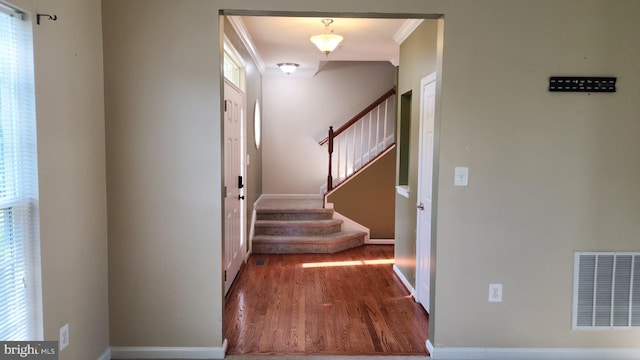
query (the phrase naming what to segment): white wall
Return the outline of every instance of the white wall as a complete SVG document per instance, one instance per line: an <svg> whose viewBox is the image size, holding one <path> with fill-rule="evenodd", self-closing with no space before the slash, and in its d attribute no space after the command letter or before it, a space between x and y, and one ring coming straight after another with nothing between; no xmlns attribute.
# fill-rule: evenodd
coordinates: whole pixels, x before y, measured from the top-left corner
<svg viewBox="0 0 640 360"><path fill-rule="evenodd" d="M318 142L327 136L329 125L338 128L395 85L396 68L388 62L329 62L314 78L284 77L263 77L264 118L263 125L263 192L267 194L319 194L321 186L326 184L328 160L327 146L319 146Z"/></svg>
<svg viewBox="0 0 640 360"><path fill-rule="evenodd" d="M58 355L60 360L82 360L98 358L109 346L107 263L107 219L106 194L103 68L100 0L26 0L14 2L33 14L39 12L59 15L57 22L43 20L39 26L33 21L40 205L40 220L44 329L44 339L56 341L59 337L59 328L68 322L70 326L70 345Z"/></svg>

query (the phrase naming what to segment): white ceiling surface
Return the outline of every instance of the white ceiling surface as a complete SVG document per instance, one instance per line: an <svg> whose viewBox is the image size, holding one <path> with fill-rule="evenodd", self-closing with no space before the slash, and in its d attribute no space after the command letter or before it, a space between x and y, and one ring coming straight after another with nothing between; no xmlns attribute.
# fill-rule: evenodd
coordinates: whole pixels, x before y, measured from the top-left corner
<svg viewBox="0 0 640 360"><path fill-rule="evenodd" d="M324 32L324 25L321 18L297 17L244 16L242 17L230 17L232 24L248 47L253 47L254 52L253 56L265 76L275 75L280 76L285 75L277 68L277 64L290 62L300 64L298 70L289 76L314 76L327 61L388 61L397 66L399 61L399 45L419 24L422 20L353 18L335 18L330 27L337 34L342 35L344 39L337 49L326 56L308 39L312 36Z"/></svg>

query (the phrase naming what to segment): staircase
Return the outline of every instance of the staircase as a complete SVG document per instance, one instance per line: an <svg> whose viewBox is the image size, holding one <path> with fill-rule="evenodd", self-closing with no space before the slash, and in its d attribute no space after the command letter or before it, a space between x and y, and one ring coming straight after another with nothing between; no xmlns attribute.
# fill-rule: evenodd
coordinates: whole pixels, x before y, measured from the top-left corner
<svg viewBox="0 0 640 360"><path fill-rule="evenodd" d="M326 188L323 187L322 192L326 193L330 192L341 183L355 175L367 165L377 159L395 143L395 97L396 91L395 87L388 91L336 130L329 126L328 136L319 142L321 146L326 144L328 152L328 172Z"/></svg>
<svg viewBox="0 0 640 360"><path fill-rule="evenodd" d="M363 245L368 233L359 231L342 231L342 220L333 219L333 209L326 209L322 207L322 199L301 199L280 198L276 199L264 199L256 208L256 218L252 243L252 253L335 253Z"/></svg>

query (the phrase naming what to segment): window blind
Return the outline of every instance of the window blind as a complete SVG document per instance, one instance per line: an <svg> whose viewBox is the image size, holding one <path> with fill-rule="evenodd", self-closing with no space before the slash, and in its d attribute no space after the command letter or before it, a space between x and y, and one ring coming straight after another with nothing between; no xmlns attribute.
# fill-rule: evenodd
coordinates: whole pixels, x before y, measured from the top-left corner
<svg viewBox="0 0 640 360"><path fill-rule="evenodd" d="M40 272L37 166L33 68L33 56L31 23L23 20L24 14L0 1L0 340L26 341L31 340L42 340L42 316Z"/></svg>

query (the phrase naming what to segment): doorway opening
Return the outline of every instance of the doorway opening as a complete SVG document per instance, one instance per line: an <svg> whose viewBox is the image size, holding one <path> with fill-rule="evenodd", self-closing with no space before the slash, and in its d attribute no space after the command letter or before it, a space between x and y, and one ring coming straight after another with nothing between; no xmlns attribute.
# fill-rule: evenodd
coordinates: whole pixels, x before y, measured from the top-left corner
<svg viewBox="0 0 640 360"><path fill-rule="evenodd" d="M294 13L272 13L245 11L224 11L223 13L224 15L243 16L267 16L292 17L309 16L311 15L315 16L319 16L316 14ZM411 173L408 169L410 165L405 162L407 170L403 176L402 182L406 182L406 184L397 184L400 185L408 185L412 182L409 179ZM344 14L336 13L330 14L321 14L324 16L339 19L345 19L348 17ZM371 18L372 15L368 14L354 14L349 13L348 18L361 16L363 18ZM415 279L415 272L405 274L406 278ZM425 16L424 19L439 19L441 16ZM411 119L409 123L401 123L398 125L406 127L406 126L411 127ZM237 326L250 326L249 324L243 325L242 321L238 320ZM397 15L397 18L402 19L409 18L405 15ZM414 249L413 261L416 262L417 258L416 254ZM270 104L263 102L263 107L267 108ZM385 15L385 18L393 18L393 15ZM437 176L437 171L434 171L432 176ZM434 55L441 58L441 53L439 53ZM265 126L268 126L267 121L269 120L265 118ZM415 291L412 291L412 296L416 296ZM409 285L417 286L417 284L413 284L409 283ZM406 253L404 253L400 256L405 257ZM441 61L438 60L437 63L441 65ZM410 139L406 139L408 145ZM254 304L249 306L260 306L255 304ZM416 245L414 241L413 247L415 248ZM437 136L437 129L436 131L434 136ZM410 154L411 156L415 156L417 154ZM415 18L415 15L412 15L411 18ZM415 197L409 199L415 200ZM413 207L415 210L415 202ZM405 258L401 259L404 260L408 260ZM262 330L267 331L267 328ZM226 312L227 308L223 311ZM433 284L429 285L433 287ZM278 291L275 288L274 291ZM255 331L260 330L259 328ZM409 115L409 120L411 118ZM408 102L411 104L411 101ZM406 147L409 149L409 146ZM434 272L430 272L431 274ZM415 241L415 234L414 239ZM439 69L436 70L439 71ZM406 132L409 133L409 131ZM404 284L407 285L407 283Z"/></svg>

